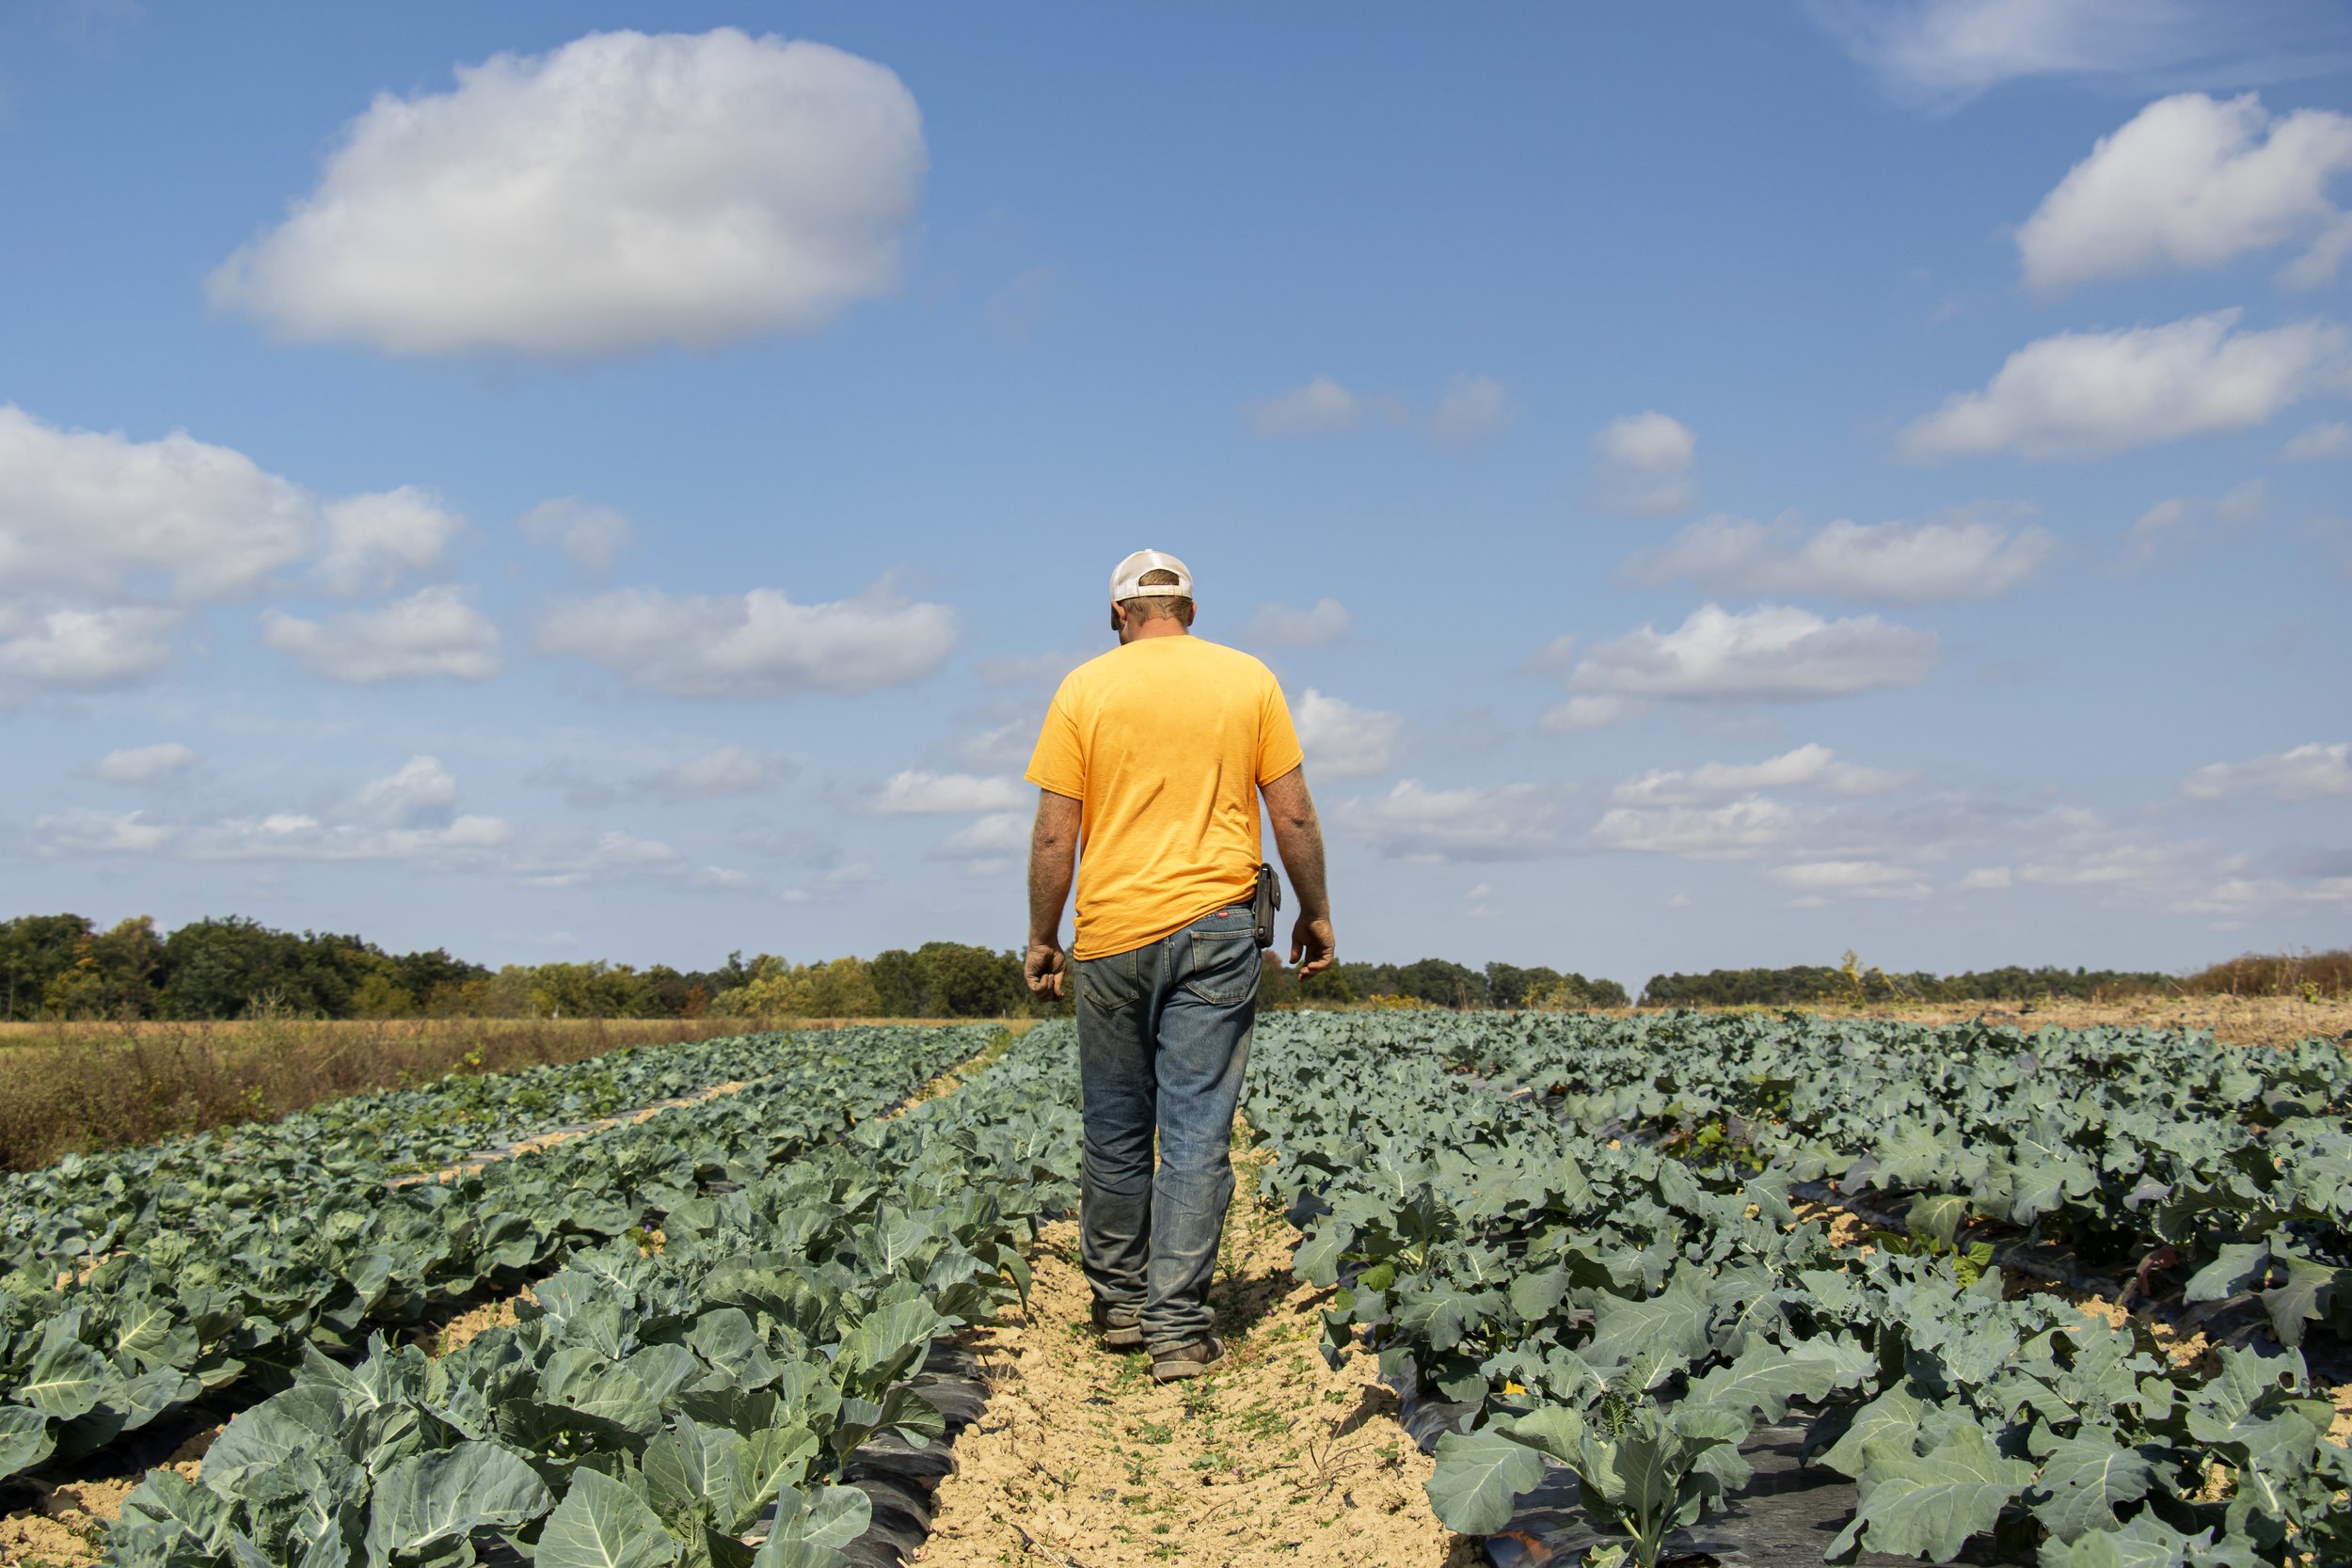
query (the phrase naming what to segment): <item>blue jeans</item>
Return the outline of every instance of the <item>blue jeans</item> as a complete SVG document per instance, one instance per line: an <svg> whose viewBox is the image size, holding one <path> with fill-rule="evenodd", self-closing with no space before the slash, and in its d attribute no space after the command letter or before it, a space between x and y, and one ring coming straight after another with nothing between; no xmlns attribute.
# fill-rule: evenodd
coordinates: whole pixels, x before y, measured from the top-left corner
<svg viewBox="0 0 2352 1568"><path fill-rule="evenodd" d="M1212 1331L1208 1296L1233 1183L1229 1143L1246 1070L1262 962L1248 905L1219 910L1141 949L1076 962L1076 1009L1083 1091L1082 1259L1096 1299L1115 1314L1138 1310L1146 1342L1154 1351L1197 1340Z"/></svg>

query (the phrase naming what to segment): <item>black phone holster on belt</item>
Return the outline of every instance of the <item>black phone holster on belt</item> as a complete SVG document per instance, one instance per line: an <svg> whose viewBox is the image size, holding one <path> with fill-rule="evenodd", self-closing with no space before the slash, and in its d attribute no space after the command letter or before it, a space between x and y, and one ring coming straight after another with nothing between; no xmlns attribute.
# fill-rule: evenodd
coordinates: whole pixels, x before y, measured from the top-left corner
<svg viewBox="0 0 2352 1568"><path fill-rule="evenodd" d="M1276 914L1281 901L1279 879L1270 864L1260 863L1252 905L1254 935L1258 947L1263 950L1271 948L1275 944Z"/></svg>

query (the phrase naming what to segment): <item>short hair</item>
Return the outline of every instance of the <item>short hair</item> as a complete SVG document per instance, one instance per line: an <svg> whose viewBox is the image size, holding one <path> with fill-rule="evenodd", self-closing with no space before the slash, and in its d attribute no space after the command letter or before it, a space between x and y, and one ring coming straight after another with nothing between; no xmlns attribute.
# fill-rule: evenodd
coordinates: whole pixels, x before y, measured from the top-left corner
<svg viewBox="0 0 2352 1568"><path fill-rule="evenodd" d="M1189 627L1194 618L1195 607L1192 597L1182 595L1144 595L1120 601L1122 610L1131 619L1144 622L1171 616ZM1172 587L1182 580L1177 573L1162 568L1155 568L1142 574L1136 580L1139 587Z"/></svg>

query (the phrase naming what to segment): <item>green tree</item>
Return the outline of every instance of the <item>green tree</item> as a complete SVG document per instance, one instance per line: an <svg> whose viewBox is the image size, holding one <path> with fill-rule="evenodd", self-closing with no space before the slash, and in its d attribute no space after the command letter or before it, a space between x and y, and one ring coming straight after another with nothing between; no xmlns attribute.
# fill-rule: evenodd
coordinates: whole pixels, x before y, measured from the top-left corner
<svg viewBox="0 0 2352 1568"><path fill-rule="evenodd" d="M80 956L81 944L90 938L93 927L86 917L67 913L53 915L24 915L0 923L0 1018L23 1022L43 1016L51 985L57 975L72 968Z"/></svg>
<svg viewBox="0 0 2352 1568"><path fill-rule="evenodd" d="M957 942L932 942L911 953L894 948L878 955L866 968L880 1015L895 1017L1003 1017L1025 1011L1028 999L1018 956Z"/></svg>
<svg viewBox="0 0 2352 1568"><path fill-rule="evenodd" d="M269 998L290 1007L301 979L300 939L240 916L194 921L174 930L164 942L166 977L157 997L158 1012L165 1017L194 1020L230 1019L246 1015L259 999Z"/></svg>
<svg viewBox="0 0 2352 1568"><path fill-rule="evenodd" d="M561 962L537 965L530 971L530 1006L532 1015L576 1018L624 1018L652 1016L656 999L631 966L596 961L583 963Z"/></svg>
<svg viewBox="0 0 2352 1568"><path fill-rule="evenodd" d="M391 1019L410 1016L416 1009L416 998L400 981L398 970L388 964L365 976L354 990L351 1000L351 1016L362 1019Z"/></svg>
<svg viewBox="0 0 2352 1568"><path fill-rule="evenodd" d="M102 979L101 1011L107 1017L145 1017L152 1015L165 961L164 943L149 915L130 917L90 939L89 949Z"/></svg>

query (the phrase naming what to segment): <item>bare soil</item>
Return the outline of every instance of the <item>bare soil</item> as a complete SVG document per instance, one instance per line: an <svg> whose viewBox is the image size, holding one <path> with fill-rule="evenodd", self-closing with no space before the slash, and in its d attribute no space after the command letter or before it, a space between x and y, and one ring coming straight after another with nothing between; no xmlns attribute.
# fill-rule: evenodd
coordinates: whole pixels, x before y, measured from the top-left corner
<svg viewBox="0 0 2352 1568"><path fill-rule="evenodd" d="M1323 1293L1297 1283L1290 1270L1299 1233L1254 1198L1258 1157L1243 1156L1212 1300L1228 1354L1218 1370L1196 1381L1155 1386L1143 1355L1104 1352L1088 1324L1090 1296L1077 1261L1075 1223L1049 1225L1033 1252L1034 1286L1027 1312L1012 1311L967 1337L992 1385L989 1405L955 1445L958 1472L940 1486L932 1537L914 1556L919 1568L976 1568L1004 1564L1130 1568L1142 1564L1254 1565L1275 1560L1321 1568L1460 1568L1479 1560L1470 1540L1453 1535L1434 1517L1422 1489L1432 1467L1398 1425L1395 1395L1378 1381L1374 1357L1352 1352L1334 1372L1317 1346Z"/></svg>
<svg viewBox="0 0 2352 1568"><path fill-rule="evenodd" d="M65 1484L43 1492L30 1508L0 1517L0 1563L11 1568L87 1568L103 1560L103 1532L119 1514L124 1501L147 1472L128 1476ZM175 1451L165 1466L194 1481L199 1476L201 1459L222 1429L215 1427L196 1435Z"/></svg>

